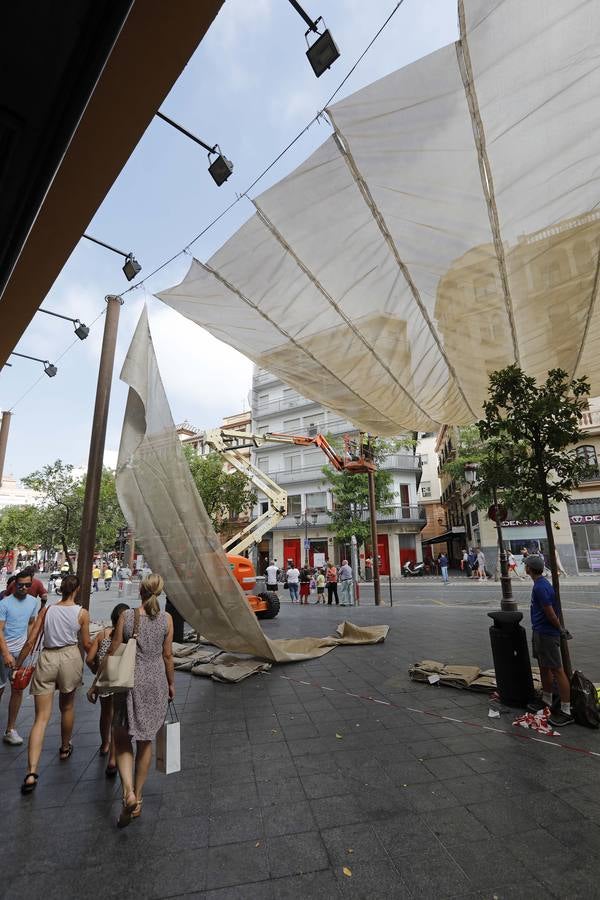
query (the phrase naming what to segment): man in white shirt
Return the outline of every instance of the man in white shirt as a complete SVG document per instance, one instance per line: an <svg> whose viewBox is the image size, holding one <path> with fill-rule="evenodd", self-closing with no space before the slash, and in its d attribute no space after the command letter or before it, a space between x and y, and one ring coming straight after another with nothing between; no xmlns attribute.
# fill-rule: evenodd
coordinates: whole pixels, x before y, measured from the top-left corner
<svg viewBox="0 0 600 900"><path fill-rule="evenodd" d="M352 590L353 576L352 569L348 563L348 561L344 559L338 571L338 579L340 586L341 598L340 605L347 606L352 606L353 604Z"/></svg>
<svg viewBox="0 0 600 900"><path fill-rule="evenodd" d="M290 598L293 604L294 600L298 601L299 597L299 579L300 573L292 560L288 560L288 567L286 573L287 584L290 594Z"/></svg>
<svg viewBox="0 0 600 900"><path fill-rule="evenodd" d="M266 569L266 587L267 591L277 592L278 588L278 568L273 559L270 564Z"/></svg>

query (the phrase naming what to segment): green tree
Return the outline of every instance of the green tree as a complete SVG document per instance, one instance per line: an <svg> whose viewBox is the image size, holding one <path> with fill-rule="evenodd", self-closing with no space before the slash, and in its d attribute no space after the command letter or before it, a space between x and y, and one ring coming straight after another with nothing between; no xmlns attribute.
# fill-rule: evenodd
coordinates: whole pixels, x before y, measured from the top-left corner
<svg viewBox="0 0 600 900"><path fill-rule="evenodd" d="M490 375L489 398L484 405L485 416L477 425L484 442L492 440L502 447L503 465L512 472L511 484L503 489L503 498L506 505L528 518L543 517L547 535L553 584L560 609L560 593L557 562L551 516L560 503L569 499L570 492L587 472L588 465L576 455L573 448L582 438L580 423L590 389L587 378L572 379L563 369L549 370L546 382L540 386L533 377L527 375L515 364ZM567 645L562 641L564 668L571 670Z"/></svg>
<svg viewBox="0 0 600 900"><path fill-rule="evenodd" d="M216 452L201 457L191 446L185 446L184 451L193 478L205 508L216 531L222 531L225 520L235 521L244 510L249 509L256 503L257 497L250 480L241 472L228 473L224 470L222 457Z"/></svg>
<svg viewBox="0 0 600 900"><path fill-rule="evenodd" d="M83 497L78 488L78 483L73 474L73 465L64 463L60 459L51 464L47 465L22 479L24 484L40 494L40 508L44 515L44 524L45 530L55 534L71 570L72 564L69 554L69 547L77 546L80 532Z"/></svg>
<svg viewBox="0 0 600 900"><path fill-rule="evenodd" d="M5 553L16 547L22 546L30 548L38 544L40 512L35 506L25 505L21 506L9 506L4 508L0 514L0 546Z"/></svg>
<svg viewBox="0 0 600 900"><path fill-rule="evenodd" d="M112 549L117 539L119 529L127 524L126 523L117 498L115 472L105 467L102 472L100 485L96 533L96 547L101 550ZM82 511L86 482L86 475L81 481L75 482L74 493L78 499ZM78 534L81 526L81 513L76 526Z"/></svg>

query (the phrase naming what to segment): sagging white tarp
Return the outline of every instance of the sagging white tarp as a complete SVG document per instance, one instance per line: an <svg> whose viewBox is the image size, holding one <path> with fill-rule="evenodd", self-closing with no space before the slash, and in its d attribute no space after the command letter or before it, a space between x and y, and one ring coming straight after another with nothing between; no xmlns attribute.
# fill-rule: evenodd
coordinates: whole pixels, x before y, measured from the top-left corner
<svg viewBox="0 0 600 900"><path fill-rule="evenodd" d="M327 405L372 434L391 435L405 428L434 431L442 423L464 424L479 417L489 372L515 361L539 379L555 365L592 380L592 394L600 394L600 316L597 305L600 228L600 59L600 8L596 0L466 0L458 3L461 39L359 91L327 110L335 133L295 171L255 199L256 212L206 264L194 259L182 283L158 294L162 300L297 389L300 394Z"/></svg>
<svg viewBox="0 0 600 900"><path fill-rule="evenodd" d="M249 655L270 662L288 662L319 657L340 644L378 643L384 640L388 630L387 624L361 628L345 622L338 630L338 636L276 640L269 640L262 630L231 570L229 563L196 488L177 435L160 375L150 333L146 308L140 318L121 373L121 379L130 385L118 457L116 483L119 502L128 523L135 531L136 541L153 570L163 576L167 594L179 612L206 640L227 651Z"/></svg>

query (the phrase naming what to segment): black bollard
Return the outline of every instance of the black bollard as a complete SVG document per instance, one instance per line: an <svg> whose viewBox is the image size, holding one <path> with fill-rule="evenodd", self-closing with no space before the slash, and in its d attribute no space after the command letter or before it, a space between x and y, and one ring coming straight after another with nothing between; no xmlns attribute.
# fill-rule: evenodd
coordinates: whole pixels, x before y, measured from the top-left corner
<svg viewBox="0 0 600 900"><path fill-rule="evenodd" d="M526 632L524 628L519 624L524 615L520 612L498 611L487 613L494 623L489 630L498 692L502 703L508 706L525 708L535 697Z"/></svg>

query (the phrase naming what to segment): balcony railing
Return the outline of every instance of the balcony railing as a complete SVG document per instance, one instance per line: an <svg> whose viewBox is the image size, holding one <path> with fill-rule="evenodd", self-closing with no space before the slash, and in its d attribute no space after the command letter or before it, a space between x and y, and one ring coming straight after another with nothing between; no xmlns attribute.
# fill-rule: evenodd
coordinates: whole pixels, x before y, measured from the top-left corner
<svg viewBox="0 0 600 900"><path fill-rule="evenodd" d="M400 523L426 525L427 520L426 511L424 507L417 505L390 506L385 510L377 510L377 523ZM311 521L308 527L309 535L313 535L315 530L327 525L331 522L332 515L330 511L319 511L317 517L317 521L314 526ZM298 527L295 515L288 515L277 524L276 528L304 528L303 520ZM369 511L365 510L360 517L364 521L369 521Z"/></svg>
<svg viewBox="0 0 600 900"><path fill-rule="evenodd" d="M591 482L595 482L600 480L600 469L597 468L595 469L590 468L582 478L581 476L580 483L582 484Z"/></svg>
<svg viewBox="0 0 600 900"><path fill-rule="evenodd" d="M422 469L421 456L407 453L405 454L393 454L387 457L381 464L380 468L388 470L414 471Z"/></svg>
<svg viewBox="0 0 600 900"><path fill-rule="evenodd" d="M252 416L255 421L268 416L284 411L288 411L308 406L317 405L315 401L297 395L291 398L282 398L265 402L254 401L252 407Z"/></svg>
<svg viewBox="0 0 600 900"><path fill-rule="evenodd" d="M581 425L583 429L595 427L600 426L600 410L596 409L591 410L587 410L582 413Z"/></svg>

